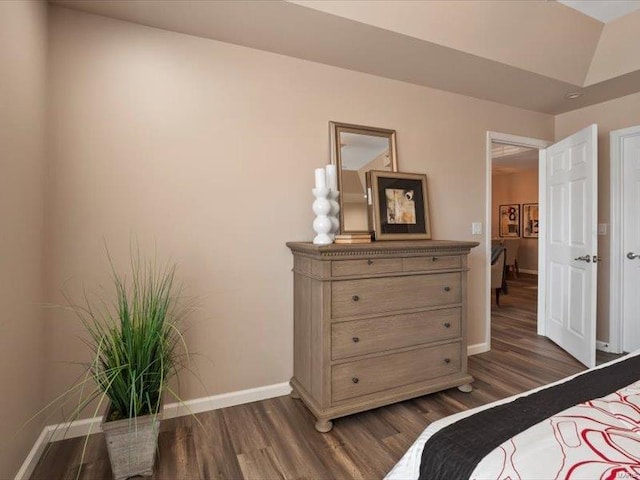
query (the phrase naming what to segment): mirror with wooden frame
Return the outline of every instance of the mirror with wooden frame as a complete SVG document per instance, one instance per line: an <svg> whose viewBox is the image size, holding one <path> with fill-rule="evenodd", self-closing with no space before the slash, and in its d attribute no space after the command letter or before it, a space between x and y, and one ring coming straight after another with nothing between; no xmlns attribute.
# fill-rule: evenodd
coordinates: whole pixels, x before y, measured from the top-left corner
<svg viewBox="0 0 640 480"><path fill-rule="evenodd" d="M345 234L369 232L367 206L366 172L370 170L398 171L396 147L396 132L393 130L341 123L330 122L331 154L332 163L337 166L340 209L340 233Z"/></svg>

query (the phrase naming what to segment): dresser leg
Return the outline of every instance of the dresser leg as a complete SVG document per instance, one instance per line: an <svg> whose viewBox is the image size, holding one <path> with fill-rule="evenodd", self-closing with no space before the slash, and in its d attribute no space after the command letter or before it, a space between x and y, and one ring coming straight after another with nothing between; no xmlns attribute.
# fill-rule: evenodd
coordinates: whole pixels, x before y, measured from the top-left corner
<svg viewBox="0 0 640 480"><path fill-rule="evenodd" d="M290 397L295 400L300 399L300 396L295 389L292 389L291 394L290 392Z"/></svg>
<svg viewBox="0 0 640 480"><path fill-rule="evenodd" d="M461 392L468 393L472 392L473 388L471 384L465 384L458 387L458 388Z"/></svg>
<svg viewBox="0 0 640 480"><path fill-rule="evenodd" d="M315 423L315 427L318 432L325 433L329 432L332 428L333 424L331 420L319 420Z"/></svg>

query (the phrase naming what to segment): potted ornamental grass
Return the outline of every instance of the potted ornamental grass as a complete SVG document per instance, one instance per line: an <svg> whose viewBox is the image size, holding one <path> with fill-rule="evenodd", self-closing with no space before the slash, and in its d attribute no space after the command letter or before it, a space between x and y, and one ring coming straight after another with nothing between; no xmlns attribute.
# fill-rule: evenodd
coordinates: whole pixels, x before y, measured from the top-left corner
<svg viewBox="0 0 640 480"><path fill-rule="evenodd" d="M180 400L168 383L187 362L188 354L181 330L182 322L191 310L180 296L180 288L175 285L175 264L158 265L156 261L141 260L139 253L132 253L130 277L117 273L112 260L107 252L112 271L113 297L109 298L104 294L93 296L85 294L83 304L74 304L66 297L70 307L80 319L87 333L87 343L92 353L92 360L87 364L84 378L69 391L80 392L80 400L73 413L76 419L87 406L97 404L96 412L108 405L101 426L104 433L114 478L118 480L138 475L147 476L152 474L155 458L164 395L168 394Z"/></svg>

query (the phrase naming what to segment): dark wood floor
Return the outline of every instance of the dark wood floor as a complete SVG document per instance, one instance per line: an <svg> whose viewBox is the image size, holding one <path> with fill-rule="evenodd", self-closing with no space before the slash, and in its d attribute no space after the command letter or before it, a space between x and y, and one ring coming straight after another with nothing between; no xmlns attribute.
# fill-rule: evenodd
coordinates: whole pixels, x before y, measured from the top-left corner
<svg viewBox="0 0 640 480"><path fill-rule="evenodd" d="M469 370L475 378L473 393L467 394L453 389L336 420L330 433L322 434L315 431L313 417L300 401L282 397L200 414L201 428L190 416L165 421L159 438L159 454L153 479L359 479L382 478L392 467L426 426L437 419L551 382L582 370L583 366L547 339L536 335L536 301L535 276L520 275L518 280L509 279L509 294L501 296L500 307L492 306L492 348L490 352L469 357ZM84 437L54 443L39 463L32 477L36 479L76 479L82 456ZM79 479L110 479L112 475L102 434L90 436ZM615 356L599 353L599 363Z"/></svg>

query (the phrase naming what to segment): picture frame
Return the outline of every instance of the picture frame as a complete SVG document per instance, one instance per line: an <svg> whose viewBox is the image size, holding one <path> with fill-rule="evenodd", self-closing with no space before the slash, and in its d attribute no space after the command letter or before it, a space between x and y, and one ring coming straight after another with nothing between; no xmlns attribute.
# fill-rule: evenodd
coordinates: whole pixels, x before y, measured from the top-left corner
<svg viewBox="0 0 640 480"><path fill-rule="evenodd" d="M499 205L499 214L498 218L499 226L499 236L509 238L520 238L520 204Z"/></svg>
<svg viewBox="0 0 640 480"><path fill-rule="evenodd" d="M376 240L406 240L431 239L431 233L427 186L427 178L425 174L406 173L372 170L367 172L369 223L370 228L374 233Z"/></svg>
<svg viewBox="0 0 640 480"><path fill-rule="evenodd" d="M522 205L522 222L523 238L532 238L537 239L539 236L539 207L538 203L527 203Z"/></svg>

